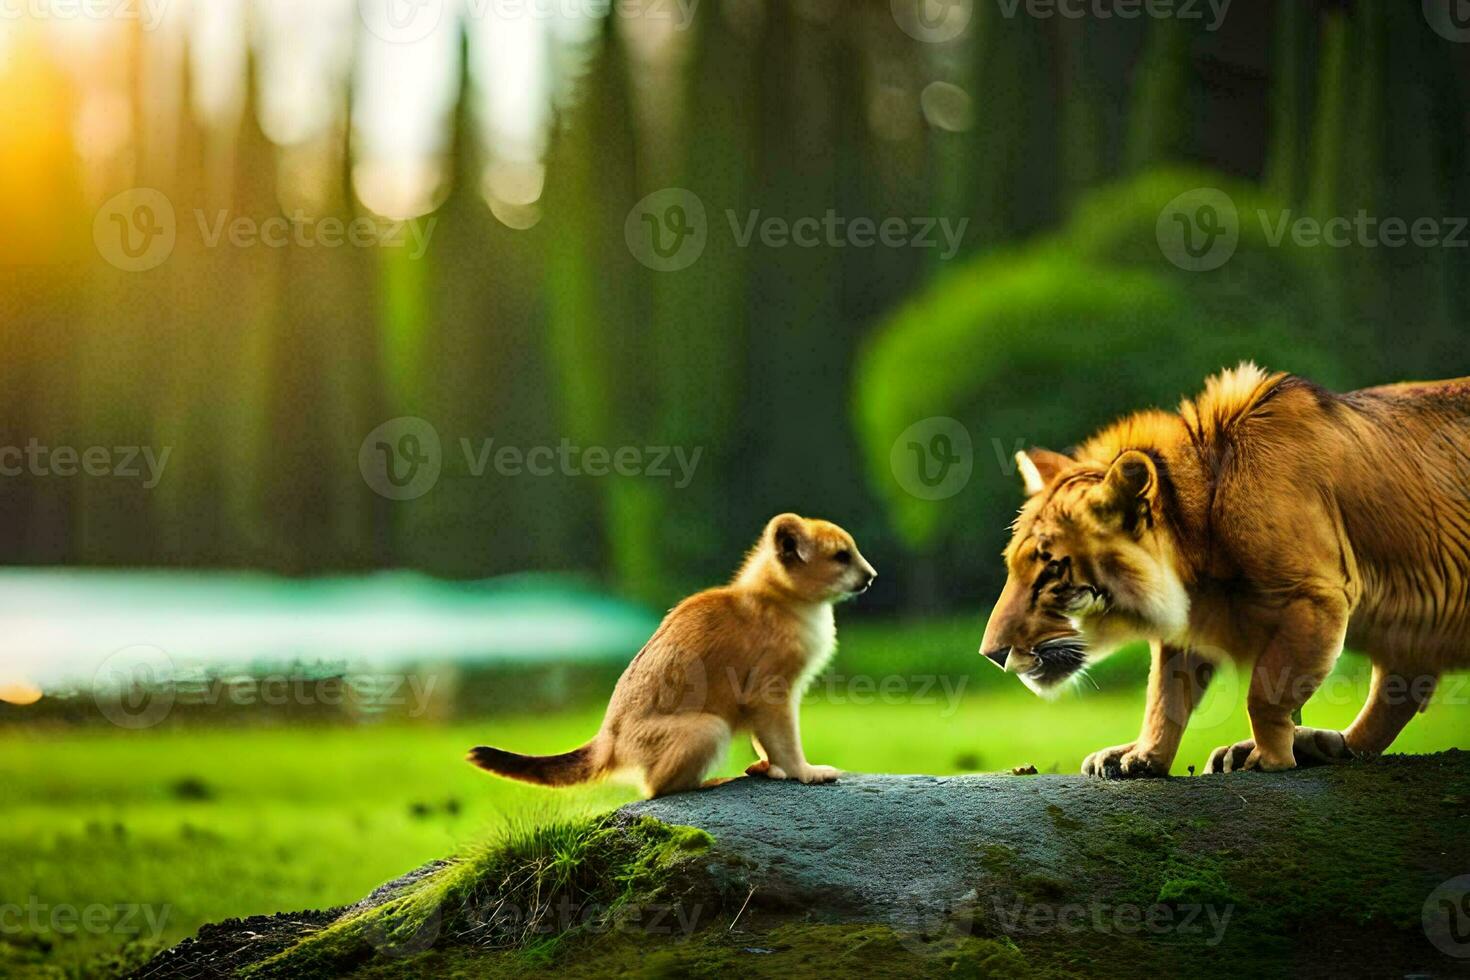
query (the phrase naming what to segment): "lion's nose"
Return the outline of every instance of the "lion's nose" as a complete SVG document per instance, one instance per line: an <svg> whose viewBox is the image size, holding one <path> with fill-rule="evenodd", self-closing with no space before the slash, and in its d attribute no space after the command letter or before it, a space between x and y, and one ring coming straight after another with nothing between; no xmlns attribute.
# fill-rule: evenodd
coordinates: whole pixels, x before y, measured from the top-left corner
<svg viewBox="0 0 1470 980"><path fill-rule="evenodd" d="M986 652L982 652L984 657L989 660L1001 669L1005 670L1007 659L1011 651L1011 646L1005 646Z"/></svg>

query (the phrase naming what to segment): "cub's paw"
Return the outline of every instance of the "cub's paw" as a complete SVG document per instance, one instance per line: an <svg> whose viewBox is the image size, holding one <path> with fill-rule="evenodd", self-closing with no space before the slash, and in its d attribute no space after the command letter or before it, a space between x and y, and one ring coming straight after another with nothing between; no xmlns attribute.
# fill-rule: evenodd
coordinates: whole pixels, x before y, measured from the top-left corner
<svg viewBox="0 0 1470 980"><path fill-rule="evenodd" d="M1254 740L1247 740L1218 748L1211 755L1204 771L1211 773L1223 773L1254 770L1267 771L1282 771L1297 767L1312 767L1344 761L1354 758L1341 732L1299 727L1294 732L1292 751L1293 759L1269 759L1260 752Z"/></svg>
<svg viewBox="0 0 1470 980"><path fill-rule="evenodd" d="M1081 771L1083 775L1100 778L1117 779L1152 778L1168 776L1168 764L1136 749L1136 742L1100 750L1088 756L1082 764Z"/></svg>
<svg viewBox="0 0 1470 980"><path fill-rule="evenodd" d="M827 783L836 781L841 774L840 770L829 766L816 766L808 765L799 771L792 773L765 760L758 760L746 768L746 775L757 776L778 780L794 779L804 784Z"/></svg>
<svg viewBox="0 0 1470 980"><path fill-rule="evenodd" d="M840 770L829 766L817 766L809 765L795 777L804 784L828 783L835 782L841 774Z"/></svg>
<svg viewBox="0 0 1470 980"><path fill-rule="evenodd" d="M792 778L784 769L765 760L759 760L748 767L746 771L747 775L756 776L777 780L786 780Z"/></svg>

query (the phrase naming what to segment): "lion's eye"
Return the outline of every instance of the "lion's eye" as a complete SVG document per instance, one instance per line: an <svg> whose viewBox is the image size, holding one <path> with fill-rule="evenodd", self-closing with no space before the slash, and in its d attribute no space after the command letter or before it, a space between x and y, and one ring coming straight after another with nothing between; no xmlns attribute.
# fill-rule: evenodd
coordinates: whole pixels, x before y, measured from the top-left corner
<svg viewBox="0 0 1470 980"><path fill-rule="evenodd" d="M1067 609L1072 612L1099 611L1107 606L1106 598L1101 591L1093 587L1084 585L1071 590L1065 600Z"/></svg>
<svg viewBox="0 0 1470 980"><path fill-rule="evenodd" d="M845 549L843 549L836 552L833 556L834 560L840 564L846 565L851 563L851 552Z"/></svg>

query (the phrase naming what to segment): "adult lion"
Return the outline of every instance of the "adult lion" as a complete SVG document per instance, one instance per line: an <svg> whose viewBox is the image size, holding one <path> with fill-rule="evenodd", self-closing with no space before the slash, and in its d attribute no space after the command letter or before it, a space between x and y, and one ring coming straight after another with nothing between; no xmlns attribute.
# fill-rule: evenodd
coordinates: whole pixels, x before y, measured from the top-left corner
<svg viewBox="0 0 1470 980"><path fill-rule="evenodd" d="M1250 668L1248 714L1254 739L1215 750L1208 771L1271 770L1381 753L1430 698L1443 671L1470 667L1470 379L1393 385L1336 395L1300 378L1245 364L1207 380L1203 394L1182 403L1177 413L1146 411L1119 420L1068 456L1039 449L1017 455L1028 495L1005 553L1009 577L987 626L980 652L1040 693L1050 693L1093 659L1134 638L1151 640L1153 658L1144 724L1136 742L1097 751L1083 763L1083 773L1120 778L1167 775L1189 717L1222 657ZM1343 732L1299 728L1292 719L1330 672L1346 641L1369 655L1374 665L1370 698L1357 719Z"/></svg>

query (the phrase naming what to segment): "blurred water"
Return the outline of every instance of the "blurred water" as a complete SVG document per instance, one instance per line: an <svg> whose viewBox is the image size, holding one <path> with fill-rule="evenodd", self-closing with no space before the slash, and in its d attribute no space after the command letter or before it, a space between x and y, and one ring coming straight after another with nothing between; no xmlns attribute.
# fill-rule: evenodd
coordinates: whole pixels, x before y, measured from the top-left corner
<svg viewBox="0 0 1470 980"><path fill-rule="evenodd" d="M303 580L244 573L8 569L0 574L0 688L19 683L44 688L83 683L115 652L133 647L156 647L178 664L213 666L294 663L337 663L353 670L446 661L625 659L642 645L658 622L655 614L566 578L534 575L457 584L406 572Z"/></svg>

